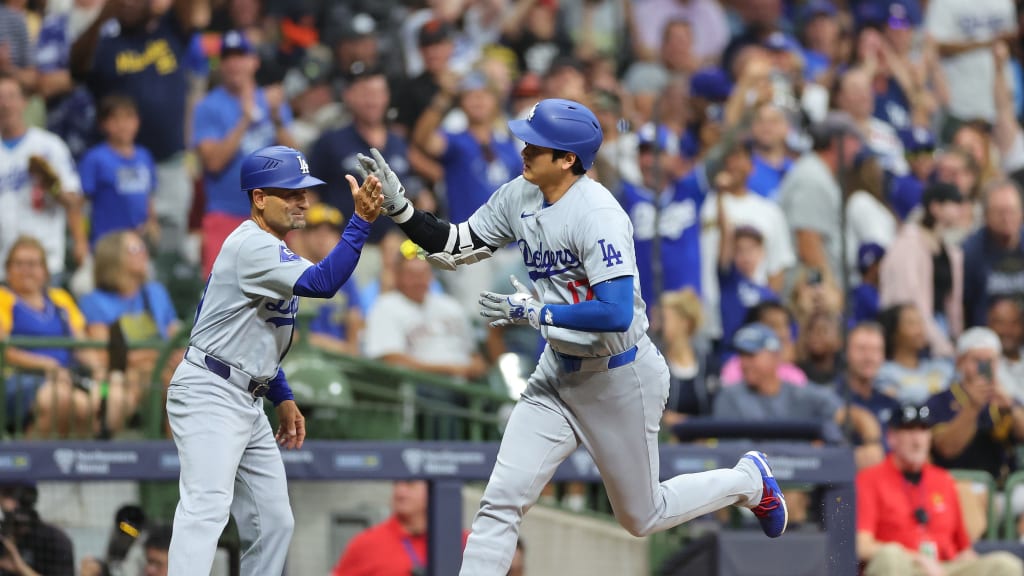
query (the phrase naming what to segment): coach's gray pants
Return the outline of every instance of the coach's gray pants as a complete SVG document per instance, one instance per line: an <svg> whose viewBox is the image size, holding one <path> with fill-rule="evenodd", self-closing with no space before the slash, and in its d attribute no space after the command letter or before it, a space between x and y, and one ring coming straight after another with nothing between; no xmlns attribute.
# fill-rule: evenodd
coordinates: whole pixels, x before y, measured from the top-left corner
<svg viewBox="0 0 1024 576"><path fill-rule="evenodd" d="M668 365L647 337L642 338L635 362L607 371L565 373L550 348L546 349L525 391L511 414L491 477L487 485L466 546L460 575L467 576L505 576L512 560L522 517L534 503L560 463L582 445L589 451L601 475L617 520L634 536L643 536L663 530L730 505L746 503L761 497L762 480L754 465L681 475L659 484L658 430L669 388Z"/></svg>
<svg viewBox="0 0 1024 576"><path fill-rule="evenodd" d="M263 407L263 400L256 400L245 391L184 360L176 371L167 393L167 412L180 460L180 498L175 515L169 557L169 576L206 576L210 574L219 539L231 513L235 517L242 546L241 576L280 576L283 571L294 524L290 507L283 462Z"/></svg>

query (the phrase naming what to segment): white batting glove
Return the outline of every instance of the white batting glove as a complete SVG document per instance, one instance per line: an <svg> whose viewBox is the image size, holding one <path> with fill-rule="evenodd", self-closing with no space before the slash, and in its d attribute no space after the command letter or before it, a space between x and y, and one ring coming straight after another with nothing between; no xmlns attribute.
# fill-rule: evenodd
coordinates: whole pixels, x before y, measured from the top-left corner
<svg viewBox="0 0 1024 576"><path fill-rule="evenodd" d="M383 198L382 211L386 216L394 216L402 212L410 202L405 196L405 190L399 179L376 148L370 148L372 158L361 154L357 154L357 169L364 179L370 175L374 175L381 181Z"/></svg>
<svg viewBox="0 0 1024 576"><path fill-rule="evenodd" d="M482 307L481 317L496 319L489 323L494 327L528 324L538 330L542 322L541 314L544 304L533 297L532 293L513 275L510 280L515 290L514 294L502 294L486 291L481 293L479 302ZM547 312L548 317L545 323L550 324L550 312Z"/></svg>

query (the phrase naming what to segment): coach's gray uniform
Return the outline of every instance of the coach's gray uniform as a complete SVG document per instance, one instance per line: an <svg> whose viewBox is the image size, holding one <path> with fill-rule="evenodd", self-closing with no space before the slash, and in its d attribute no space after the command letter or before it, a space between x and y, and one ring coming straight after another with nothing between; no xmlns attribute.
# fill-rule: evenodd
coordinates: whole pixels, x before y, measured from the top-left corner
<svg viewBox="0 0 1024 576"><path fill-rule="evenodd" d="M231 512L236 519L242 544L241 573L245 576L277 576L282 573L293 527L282 458L263 408L263 398L255 399L248 389L250 381L267 382L275 376L291 341L299 299L291 293L296 282L311 263L295 255L282 242L250 220L239 226L226 240L215 262L199 308L184 362L178 366L167 392L167 411L181 463L180 498L173 525L169 576L201 576L210 574L218 540ZM214 373L218 362L231 368L229 380Z"/></svg>
<svg viewBox="0 0 1024 576"><path fill-rule="evenodd" d="M743 503L761 494L761 478L756 472L730 469L680 476L659 484L658 430L669 388L669 374L665 360L646 335L648 324L637 275L630 220L607 189L584 175L560 199L547 207L540 189L520 176L499 189L469 220L470 228L487 244L498 247L516 241L543 304L570 304L594 298L589 286L623 276L633 276L633 321L626 332L584 332L549 326L540 327L549 344L509 420L495 466L488 483L466 547L461 572L463 576L505 575L511 562L522 516L532 506L560 463L581 445L590 452L601 474L617 519L631 533L638 536L665 529L731 504Z"/></svg>

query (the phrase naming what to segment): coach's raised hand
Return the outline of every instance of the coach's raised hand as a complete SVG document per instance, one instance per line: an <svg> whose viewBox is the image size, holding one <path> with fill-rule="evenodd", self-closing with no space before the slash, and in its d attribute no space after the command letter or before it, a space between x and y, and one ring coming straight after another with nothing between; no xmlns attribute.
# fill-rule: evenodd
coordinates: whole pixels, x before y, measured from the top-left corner
<svg viewBox="0 0 1024 576"><path fill-rule="evenodd" d="M372 223L381 214L384 197L381 192L382 187L381 182L377 177L372 175L366 176L362 185L359 185L354 177L350 175L346 175L353 196L356 214L366 221Z"/></svg>
<svg viewBox="0 0 1024 576"><path fill-rule="evenodd" d="M381 181L383 197L383 214L393 217L401 215L410 204L405 195L405 190L399 179L376 148L371 148L371 158L361 154L357 155L357 168L364 177L374 176ZM411 210L407 217L411 214Z"/></svg>

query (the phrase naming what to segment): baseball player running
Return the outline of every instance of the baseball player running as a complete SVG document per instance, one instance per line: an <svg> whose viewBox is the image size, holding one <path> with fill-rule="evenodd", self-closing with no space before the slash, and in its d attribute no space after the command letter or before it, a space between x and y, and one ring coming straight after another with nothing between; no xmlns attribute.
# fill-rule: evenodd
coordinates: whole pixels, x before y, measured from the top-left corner
<svg viewBox="0 0 1024 576"><path fill-rule="evenodd" d="M732 504L752 508L767 536L779 537L786 529L788 509L763 453L748 451L734 468L681 475L659 484L658 430L669 388L668 364L646 335L648 325L637 276L630 220L608 190L587 176L604 134L592 112L577 102L550 98L537 103L527 119L510 121L509 129L525 143L523 175L500 187L465 223L450 224L411 207L401 184L376 150L372 158L360 157L361 168L382 181L385 212L425 251L436 266L449 270L487 258L498 248L516 241L539 297L513 277L511 294L481 293L482 316L492 319L492 325L528 324L542 332L547 348L511 416L465 550L461 573L466 576L505 575L513 555L523 514L532 506L560 463L581 445L590 452L603 478L617 520L633 535L644 537Z"/></svg>
<svg viewBox="0 0 1024 576"><path fill-rule="evenodd" d="M372 224L381 209L381 183L374 177L367 177L360 188L353 176L347 176L356 209L335 249L316 266L292 253L283 242L288 231L305 226L306 190L325 183L311 176L304 155L283 145L259 149L242 161L240 186L250 197L251 217L231 233L218 254L197 312L189 346L167 390L167 412L180 460L180 498L175 515L169 555L169 576L210 575L217 544L230 513L236 518L242 547L240 572L245 576L276 576L282 574L294 524L288 497L284 466L275 438L285 449L300 449L305 436L304 422L280 365L291 343L299 297L331 298L353 272ZM275 404L280 425L275 436L263 411L264 396Z"/></svg>

